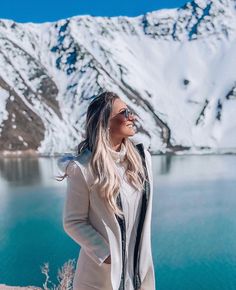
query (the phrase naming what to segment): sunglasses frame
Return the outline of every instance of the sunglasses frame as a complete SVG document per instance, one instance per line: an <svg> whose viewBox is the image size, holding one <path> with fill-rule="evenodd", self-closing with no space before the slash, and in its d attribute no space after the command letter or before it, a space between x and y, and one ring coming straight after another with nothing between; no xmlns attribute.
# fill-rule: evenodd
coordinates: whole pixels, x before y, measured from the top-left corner
<svg viewBox="0 0 236 290"><path fill-rule="evenodd" d="M134 116L134 112L131 110L127 108L126 109L120 112L116 115L111 118L112 119L113 119L121 115L122 116L126 119L128 119L131 115L133 117Z"/></svg>

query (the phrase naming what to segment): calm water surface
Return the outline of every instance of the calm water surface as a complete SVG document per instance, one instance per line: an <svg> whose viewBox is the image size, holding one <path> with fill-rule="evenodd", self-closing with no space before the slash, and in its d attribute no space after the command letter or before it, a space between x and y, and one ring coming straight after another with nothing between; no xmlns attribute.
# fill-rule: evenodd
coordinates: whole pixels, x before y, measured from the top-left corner
<svg viewBox="0 0 236 290"><path fill-rule="evenodd" d="M153 258L155 266L157 290L236 290L236 155L206 156L152 156L154 183L154 190L152 224L152 238ZM23 286L28 285L42 286L45 279L40 267L47 262L50 270L49 274L52 282L57 284L57 271L68 259L76 259L80 248L73 240L64 233L62 226L62 213L65 197L66 181L60 182L54 180L52 176L59 173L56 164L56 158L22 159L7 159L0 159L0 283Z"/></svg>

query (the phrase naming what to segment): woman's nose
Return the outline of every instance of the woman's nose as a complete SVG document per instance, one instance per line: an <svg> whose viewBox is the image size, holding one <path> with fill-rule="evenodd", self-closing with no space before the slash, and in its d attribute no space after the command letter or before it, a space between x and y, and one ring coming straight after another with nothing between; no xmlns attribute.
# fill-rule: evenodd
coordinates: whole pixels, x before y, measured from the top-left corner
<svg viewBox="0 0 236 290"><path fill-rule="evenodd" d="M130 116L129 114L129 119L134 120L138 119L137 118L137 115L135 114L131 114Z"/></svg>

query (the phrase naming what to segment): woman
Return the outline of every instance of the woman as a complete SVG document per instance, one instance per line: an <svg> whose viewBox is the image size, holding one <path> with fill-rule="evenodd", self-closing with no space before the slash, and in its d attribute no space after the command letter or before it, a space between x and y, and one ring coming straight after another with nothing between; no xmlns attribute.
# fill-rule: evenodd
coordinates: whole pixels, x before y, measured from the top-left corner
<svg viewBox="0 0 236 290"><path fill-rule="evenodd" d="M117 94L110 92L104 92L93 99L88 108L86 120L86 138L78 146L78 155L64 156L58 159L59 168L66 174L61 178L67 177L67 192L63 215L63 226L66 233L77 243L81 246L73 282L73 290L155 290L155 278L151 247L151 221L153 186L151 155L144 147L142 143L135 145L128 137L135 135L134 122L136 117Z"/></svg>

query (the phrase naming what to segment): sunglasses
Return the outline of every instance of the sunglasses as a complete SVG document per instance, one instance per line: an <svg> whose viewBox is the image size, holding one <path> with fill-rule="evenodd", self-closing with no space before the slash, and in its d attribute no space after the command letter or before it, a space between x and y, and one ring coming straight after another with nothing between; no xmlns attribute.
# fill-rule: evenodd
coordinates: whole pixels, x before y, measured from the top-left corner
<svg viewBox="0 0 236 290"><path fill-rule="evenodd" d="M120 116L125 117L123 118L127 119L131 117L134 117L134 112L126 108L126 109L118 113L118 114L111 118L111 119L116 118Z"/></svg>

